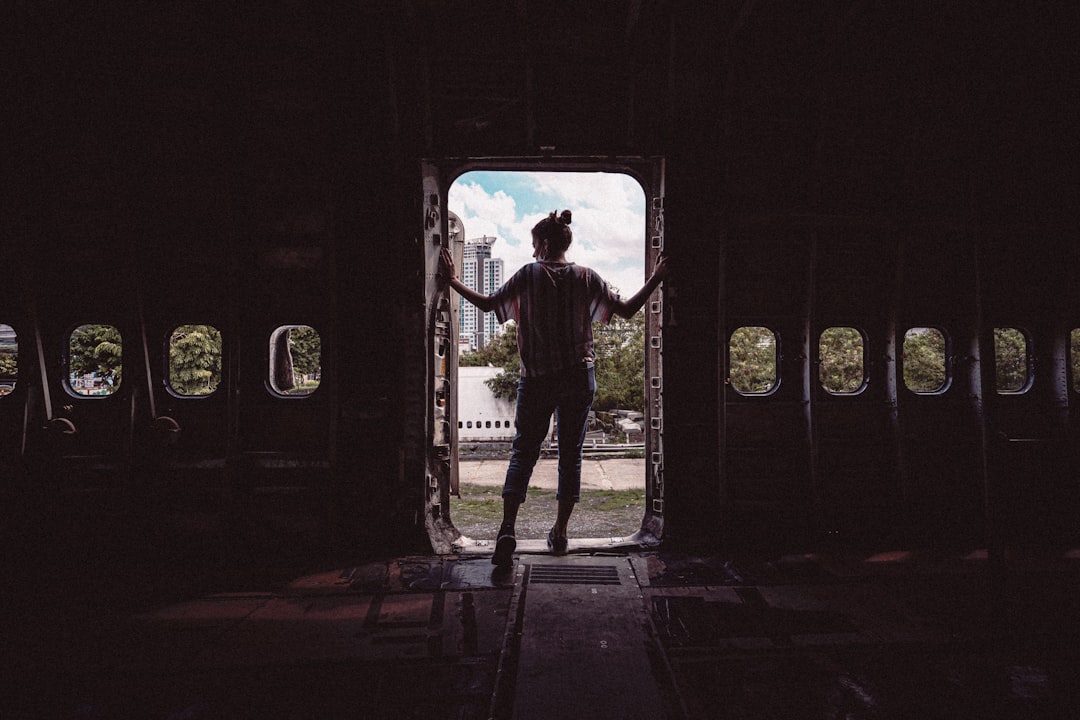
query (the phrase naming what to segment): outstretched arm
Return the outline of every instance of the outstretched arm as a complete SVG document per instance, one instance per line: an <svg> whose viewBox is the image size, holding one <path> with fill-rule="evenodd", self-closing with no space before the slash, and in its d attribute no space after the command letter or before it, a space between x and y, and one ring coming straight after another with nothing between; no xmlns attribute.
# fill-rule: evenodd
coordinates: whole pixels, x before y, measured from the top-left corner
<svg viewBox="0 0 1080 720"><path fill-rule="evenodd" d="M658 259L650 276L643 287L633 296L625 301L620 300L613 309L613 313L625 319L633 317L642 307L648 298L660 283L668 274L667 258L661 255Z"/></svg>
<svg viewBox="0 0 1080 720"><path fill-rule="evenodd" d="M495 304L491 297L480 293L463 284L456 276L456 269L448 248L442 248L440 255L444 274L448 280L448 284L464 298L483 312L491 312L494 308Z"/></svg>

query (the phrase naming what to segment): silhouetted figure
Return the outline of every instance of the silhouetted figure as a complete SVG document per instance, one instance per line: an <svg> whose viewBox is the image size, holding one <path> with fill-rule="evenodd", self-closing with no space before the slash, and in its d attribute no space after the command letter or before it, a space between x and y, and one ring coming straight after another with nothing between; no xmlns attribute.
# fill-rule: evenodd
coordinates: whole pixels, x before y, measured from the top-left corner
<svg viewBox="0 0 1080 720"><path fill-rule="evenodd" d="M499 322L516 320L520 370L512 453L502 491L503 517L492 560L499 567L510 566L516 545L515 524L519 506L525 501L529 481L554 412L558 433L559 460L557 518L548 535L548 544L554 555L567 553L567 523L580 496L582 451L587 419L596 393L592 322L609 323L614 314L627 319L636 314L669 271L662 255L645 284L634 296L624 302L594 270L568 261L565 254L572 240L570 210L558 214L551 213L532 228L533 262L522 267L493 295L484 295L460 283L450 251L442 250L442 261L450 286L483 312L495 312Z"/></svg>

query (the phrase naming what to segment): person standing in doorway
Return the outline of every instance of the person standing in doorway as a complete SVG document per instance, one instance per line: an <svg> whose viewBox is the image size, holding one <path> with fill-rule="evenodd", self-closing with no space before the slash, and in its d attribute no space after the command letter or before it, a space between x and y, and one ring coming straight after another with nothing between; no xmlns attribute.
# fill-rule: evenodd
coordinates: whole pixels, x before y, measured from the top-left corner
<svg viewBox="0 0 1080 720"><path fill-rule="evenodd" d="M558 436L557 518L547 537L549 549L558 556L567 553L567 524L580 495L582 451L587 421L596 390L592 322L609 323L614 314L628 319L638 312L668 272L666 257L661 256L643 287L628 300L623 301L594 270L568 261L565 254L572 241L572 211L551 212L531 229L534 261L521 267L497 292L487 296L468 287L457 278L455 265L448 249L442 249L443 274L452 288L482 312L495 312L500 323L516 320L520 370L512 452L502 491L503 516L491 562L500 567L510 566L516 545L515 524L520 504L525 502L528 485L554 412Z"/></svg>

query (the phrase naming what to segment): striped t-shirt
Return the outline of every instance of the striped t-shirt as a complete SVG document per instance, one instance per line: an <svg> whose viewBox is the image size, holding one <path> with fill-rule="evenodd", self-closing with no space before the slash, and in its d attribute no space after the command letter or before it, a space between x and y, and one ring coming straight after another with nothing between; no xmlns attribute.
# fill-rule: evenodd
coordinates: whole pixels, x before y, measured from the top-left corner
<svg viewBox="0 0 1080 720"><path fill-rule="evenodd" d="M609 323L619 297L595 271L572 263L563 264L540 261L524 265L492 297L495 302L494 311L500 323L515 319L522 377L541 376L576 367L594 360L592 322Z"/></svg>

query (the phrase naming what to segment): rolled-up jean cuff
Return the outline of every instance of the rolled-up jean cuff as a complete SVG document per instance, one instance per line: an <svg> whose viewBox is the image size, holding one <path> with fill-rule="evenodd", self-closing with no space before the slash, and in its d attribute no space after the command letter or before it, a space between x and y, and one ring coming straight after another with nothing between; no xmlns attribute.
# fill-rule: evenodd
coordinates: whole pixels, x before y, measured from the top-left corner
<svg viewBox="0 0 1080 720"><path fill-rule="evenodd" d="M505 485L500 495L505 498L509 497L514 498L521 504L525 503L527 496L527 492L518 489L510 486Z"/></svg>

